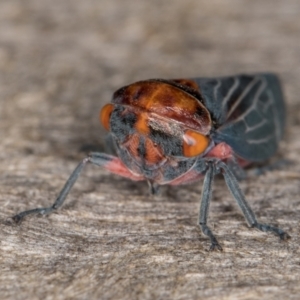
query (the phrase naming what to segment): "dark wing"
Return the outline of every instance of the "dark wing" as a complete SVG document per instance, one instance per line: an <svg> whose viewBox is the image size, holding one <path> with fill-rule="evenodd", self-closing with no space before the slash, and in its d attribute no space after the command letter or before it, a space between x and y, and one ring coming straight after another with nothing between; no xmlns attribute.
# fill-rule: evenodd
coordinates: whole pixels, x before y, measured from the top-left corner
<svg viewBox="0 0 300 300"><path fill-rule="evenodd" d="M194 79L200 88L203 100L212 117L216 124L212 137L217 142L225 142L232 147L233 151L239 156L249 161L257 162L266 160L274 154L282 137L285 123L285 106L279 80L276 75L267 73L266 74L240 75L228 77L214 78L198 78Z"/></svg>

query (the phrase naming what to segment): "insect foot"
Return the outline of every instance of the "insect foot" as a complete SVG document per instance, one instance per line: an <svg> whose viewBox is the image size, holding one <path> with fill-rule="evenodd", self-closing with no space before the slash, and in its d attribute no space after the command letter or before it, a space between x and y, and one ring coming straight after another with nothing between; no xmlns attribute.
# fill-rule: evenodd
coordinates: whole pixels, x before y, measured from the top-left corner
<svg viewBox="0 0 300 300"><path fill-rule="evenodd" d="M256 228L261 231L266 232L270 232L274 233L274 234L279 236L281 240L287 240L291 238L291 236L287 233L281 229L267 224L255 223L250 227Z"/></svg>

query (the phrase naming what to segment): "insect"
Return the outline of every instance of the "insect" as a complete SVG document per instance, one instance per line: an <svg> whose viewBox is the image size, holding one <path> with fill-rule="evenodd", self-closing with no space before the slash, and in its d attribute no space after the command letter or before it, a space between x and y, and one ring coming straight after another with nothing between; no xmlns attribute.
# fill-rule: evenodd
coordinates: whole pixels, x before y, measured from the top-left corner
<svg viewBox="0 0 300 300"><path fill-rule="evenodd" d="M100 119L104 127L108 130L118 156L101 153L92 153L81 161L69 178L52 206L43 208L38 208L22 212L12 218L18 223L29 214L50 214L62 205L85 165L89 163L103 167L111 172L136 181L147 180L152 194L157 193L160 185L175 185L191 183L204 177L198 223L203 232L210 240L210 250L222 248L207 223L209 207L212 195L212 184L215 175L222 174L230 191L240 208L249 226L265 232L272 232L284 240L289 238L288 234L279 228L266 224L259 223L241 191L238 182L239 170L250 163L263 162L272 156L276 151L283 134L285 119L285 107L279 81L275 74L268 73L243 75L215 78L202 78L169 80L155 79L140 81L121 88L114 93L111 102L103 107L100 113Z"/></svg>

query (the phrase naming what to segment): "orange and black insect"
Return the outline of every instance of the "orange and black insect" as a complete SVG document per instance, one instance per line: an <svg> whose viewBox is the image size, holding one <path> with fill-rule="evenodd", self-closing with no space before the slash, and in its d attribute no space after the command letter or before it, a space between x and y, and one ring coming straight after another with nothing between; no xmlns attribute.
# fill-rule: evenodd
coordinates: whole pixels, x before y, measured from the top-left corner
<svg viewBox="0 0 300 300"><path fill-rule="evenodd" d="M211 244L210 250L222 249L207 223L208 211L211 198L213 178L217 174L222 174L229 189L243 213L249 226L260 230L273 232L282 239L286 239L290 236L279 228L259 223L239 187L237 177L242 167L254 162L263 162L272 156L276 151L283 134L285 119L285 107L279 81L275 74L267 74L242 75L218 78L204 78L169 80L154 79L137 82L117 90L114 94L111 102L103 107L100 113L100 118L103 125L109 132L118 156L101 153L92 153L79 164L70 177L52 206L25 211L13 217L17 223L30 214L49 214L61 206L84 166L88 163L100 166L114 173L136 181L145 180L149 183L151 193L156 193L160 185L174 185L190 183L204 177L201 203L199 213L199 224L204 234L210 238Z"/></svg>

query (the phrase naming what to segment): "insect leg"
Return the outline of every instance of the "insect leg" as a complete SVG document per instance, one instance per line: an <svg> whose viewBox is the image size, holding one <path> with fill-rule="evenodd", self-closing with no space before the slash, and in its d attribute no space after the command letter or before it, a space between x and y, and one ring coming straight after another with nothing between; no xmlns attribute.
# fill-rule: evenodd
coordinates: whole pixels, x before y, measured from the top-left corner
<svg viewBox="0 0 300 300"><path fill-rule="evenodd" d="M258 223L254 213L247 202L238 184L237 180L231 171L225 163L221 161L218 162L218 167L222 169L224 178L227 185L231 193L237 202L244 215L249 226L254 228L254 227L262 231L267 232L272 232L277 235L283 240L290 238L288 234L281 229L267 224Z"/></svg>
<svg viewBox="0 0 300 300"><path fill-rule="evenodd" d="M227 164L237 180L239 181L244 180L247 178L247 175L244 169L240 166L235 157L233 157L227 161Z"/></svg>
<svg viewBox="0 0 300 300"><path fill-rule="evenodd" d="M149 191L151 195L158 195L159 193L160 186L156 183L148 180Z"/></svg>
<svg viewBox="0 0 300 300"><path fill-rule="evenodd" d="M207 221L209 209L210 202L212 194L212 186L214 174L214 168L212 163L209 163L209 166L206 172L204 179L202 192L201 197L201 202L200 206L198 223L202 230L203 234L209 237L211 242L211 245L209 250L212 251L216 249L216 248L221 251L223 249L222 248L219 244L216 238L209 227L207 225Z"/></svg>
<svg viewBox="0 0 300 300"><path fill-rule="evenodd" d="M90 163L96 165L105 167L108 170L114 173L118 174L122 176L129 177L131 176L133 180L139 180L139 178L135 178L126 168L120 161L117 157L102 153L91 153L90 155L82 160L75 169L65 184L63 188L59 194L56 200L51 206L42 208L38 208L30 210L24 211L12 217L16 223L20 223L25 216L33 214L40 214L44 215L49 214L58 209L64 202L68 194L73 186L77 180L81 172L87 163Z"/></svg>

